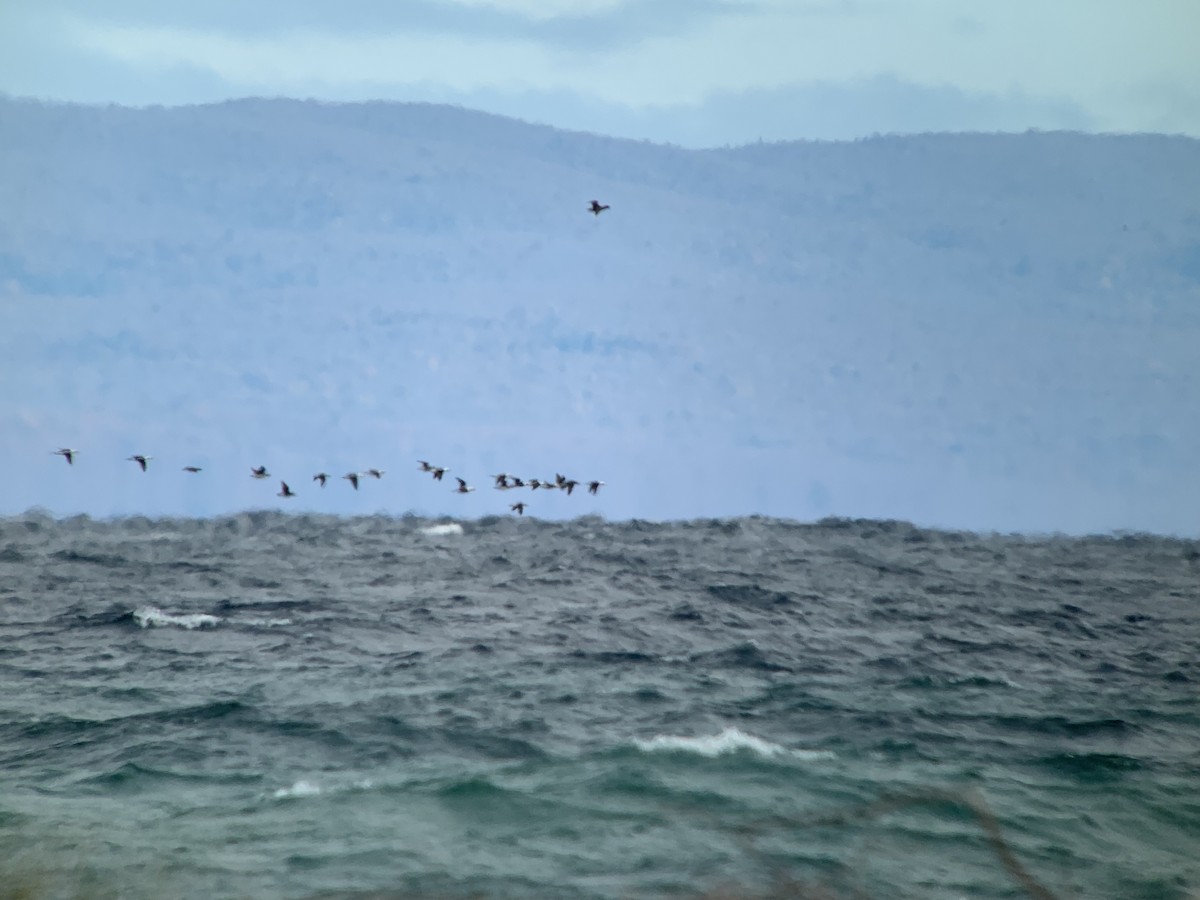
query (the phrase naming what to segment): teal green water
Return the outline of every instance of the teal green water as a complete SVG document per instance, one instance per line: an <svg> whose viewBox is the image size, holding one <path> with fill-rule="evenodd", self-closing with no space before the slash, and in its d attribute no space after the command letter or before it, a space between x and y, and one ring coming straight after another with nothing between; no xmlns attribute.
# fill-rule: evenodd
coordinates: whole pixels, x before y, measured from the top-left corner
<svg viewBox="0 0 1200 900"><path fill-rule="evenodd" d="M936 532L892 522L739 520L674 523L484 519L430 532L428 520L248 514L212 520L55 520L33 514L0 521L0 881L46 896L198 897L689 897L726 890L738 896L1020 897L1044 889L1059 897L1190 898L1200 889L1200 553L1196 543L1155 537L1023 538Z"/></svg>

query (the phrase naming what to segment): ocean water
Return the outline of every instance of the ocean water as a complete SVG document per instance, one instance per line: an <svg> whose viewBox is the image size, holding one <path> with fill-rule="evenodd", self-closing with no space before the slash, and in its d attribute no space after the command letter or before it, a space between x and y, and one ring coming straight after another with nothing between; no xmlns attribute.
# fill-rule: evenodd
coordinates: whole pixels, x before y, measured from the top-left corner
<svg viewBox="0 0 1200 900"><path fill-rule="evenodd" d="M755 518L679 523L330 517L258 512L205 520L59 520L34 512L0 521L0 896L295 898L1025 897L1194 898L1200 890L1200 544L1142 535L1083 538L998 536L931 531L896 522L829 520L813 524Z"/></svg>

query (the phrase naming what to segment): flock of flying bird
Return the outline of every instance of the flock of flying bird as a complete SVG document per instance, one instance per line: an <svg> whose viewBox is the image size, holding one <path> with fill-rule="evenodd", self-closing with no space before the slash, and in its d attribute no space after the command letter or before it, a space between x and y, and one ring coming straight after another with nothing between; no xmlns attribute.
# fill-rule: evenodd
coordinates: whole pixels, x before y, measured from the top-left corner
<svg viewBox="0 0 1200 900"><path fill-rule="evenodd" d="M588 494L596 495L605 482L598 480L584 482L556 473L554 480L525 479L505 473L499 473L493 476L495 489L502 490L529 488L534 491L541 489L562 490L571 495L575 487L585 483ZM364 471L345 473L342 478L349 481L355 491L359 489L360 477L382 478L386 471L370 467ZM432 464L424 460L418 460L419 470L430 474L434 481L441 481L449 468ZM126 458L138 465L143 472L147 471L148 462L155 457L141 454L136 454ZM70 448L60 448L52 453L64 457L68 465L73 465L75 455L80 451ZM464 494L476 491L463 478L455 476L458 486L453 489L453 493ZM250 477L260 480L272 477L264 465L250 468ZM286 481L280 480L281 489L277 496L287 498L297 496ZM324 488L330 475L324 472L319 472L311 478ZM510 505L510 509L519 515L523 515L527 505L523 500ZM193 474L201 473L202 468L194 465L183 466L183 471Z"/></svg>
<svg viewBox="0 0 1200 900"><path fill-rule="evenodd" d="M564 490L569 496L580 482L557 473L553 481L534 478L526 480L504 473L493 475L496 490L508 490L528 487L535 492L539 489ZM347 473L341 477L349 481L356 491L359 487L359 479L365 476L380 479L385 474L383 470L371 468L364 471ZM433 465L426 461L419 460L420 471L430 473L435 481L440 481L449 468ZM153 457L148 455L136 454L126 458L138 464L144 473L147 469L147 464ZM80 451L70 448L60 448L52 453L63 456L68 464L73 465L75 454ZM611 209L609 205L592 200L586 210L597 216L605 210ZM456 476L458 487L454 489L454 493L465 494L476 490L463 479ZM251 467L251 477L260 480L271 477L265 466ZM284 498L297 496L285 481L280 480L281 489L277 496ZM605 482L597 480L586 481L588 493L595 495ZM522 516L528 504L522 501L510 505L510 509ZM320 471L312 477L324 488L329 475ZM189 465L183 467L183 471L193 474L201 472L201 467Z"/></svg>

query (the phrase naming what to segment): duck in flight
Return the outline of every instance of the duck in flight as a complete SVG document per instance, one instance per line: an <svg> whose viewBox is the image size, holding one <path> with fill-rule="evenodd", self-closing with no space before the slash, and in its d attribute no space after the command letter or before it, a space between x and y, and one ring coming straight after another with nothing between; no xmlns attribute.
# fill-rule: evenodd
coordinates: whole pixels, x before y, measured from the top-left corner
<svg viewBox="0 0 1200 900"><path fill-rule="evenodd" d="M288 498L296 496L295 492L291 490L285 481L281 481L281 491L276 495L284 498Z"/></svg>
<svg viewBox="0 0 1200 900"><path fill-rule="evenodd" d="M605 482L597 480L589 481L588 488L588 492L593 495L596 495L601 486L605 485Z"/></svg>
<svg viewBox="0 0 1200 900"><path fill-rule="evenodd" d="M578 484L579 482L573 479L566 479L559 487L567 492L568 496L570 496L573 490Z"/></svg>
<svg viewBox="0 0 1200 900"><path fill-rule="evenodd" d="M377 479L381 479L382 476L386 471L373 468L369 468L364 474L368 475Z"/></svg>
<svg viewBox="0 0 1200 900"><path fill-rule="evenodd" d="M349 480L355 490L358 490L359 484L359 473L355 472L351 472L342 476L344 479Z"/></svg>
<svg viewBox="0 0 1200 900"><path fill-rule="evenodd" d="M126 458L130 461L137 462L143 472L147 471L147 464L149 460L153 459L153 457L139 454L136 454Z"/></svg>
<svg viewBox="0 0 1200 900"><path fill-rule="evenodd" d="M524 502L518 502L510 505L510 509L514 511L519 515L523 515L526 505Z"/></svg>
<svg viewBox="0 0 1200 900"><path fill-rule="evenodd" d="M270 477L265 466L251 467L251 477L258 479L264 479Z"/></svg>
<svg viewBox="0 0 1200 900"><path fill-rule="evenodd" d="M202 467L192 466L183 466L183 471L194 474L202 471Z"/></svg>
<svg viewBox="0 0 1200 900"><path fill-rule="evenodd" d="M456 476L456 481L458 482L458 486L455 490L455 492L463 494L474 491L475 489L467 484L464 479Z"/></svg>
<svg viewBox="0 0 1200 900"><path fill-rule="evenodd" d="M322 488L325 486L327 478L329 477L327 473L321 472L314 475L312 480L319 482Z"/></svg>
<svg viewBox="0 0 1200 900"><path fill-rule="evenodd" d="M593 215L598 216L601 212L610 208L610 206L606 204L600 204L597 200L592 200L589 207L589 210Z"/></svg>
<svg viewBox="0 0 1200 900"><path fill-rule="evenodd" d="M435 480L441 480L442 476L448 469L444 467L435 466L428 462L423 460L418 460L421 471L431 473Z"/></svg>
<svg viewBox="0 0 1200 900"><path fill-rule="evenodd" d="M65 458L69 465L73 465L73 456L80 451L69 448L61 448L52 452L56 455L60 455Z"/></svg>

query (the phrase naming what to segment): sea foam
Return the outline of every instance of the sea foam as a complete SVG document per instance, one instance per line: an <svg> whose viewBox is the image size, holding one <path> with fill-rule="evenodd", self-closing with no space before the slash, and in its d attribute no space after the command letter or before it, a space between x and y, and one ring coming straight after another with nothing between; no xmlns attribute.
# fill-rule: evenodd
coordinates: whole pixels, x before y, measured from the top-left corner
<svg viewBox="0 0 1200 900"><path fill-rule="evenodd" d="M202 613L186 614L179 614L167 613L155 606L145 606L133 611L133 618L142 628L159 627L178 627L191 630L207 627L214 627L222 621L220 617Z"/></svg>
<svg viewBox="0 0 1200 900"><path fill-rule="evenodd" d="M692 737L688 736L658 735L648 740L638 740L634 742L638 749L647 752L657 751L691 753L711 758L727 754L746 751L768 758L784 756L808 760L818 760L833 759L836 755L829 751L820 751L791 749L751 735L734 728L727 728L717 735Z"/></svg>

